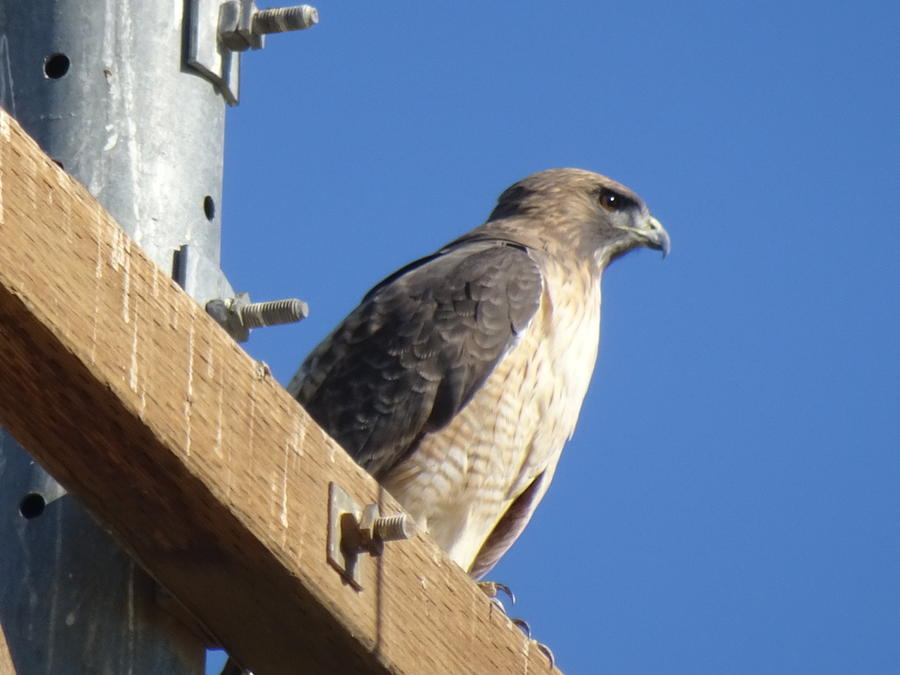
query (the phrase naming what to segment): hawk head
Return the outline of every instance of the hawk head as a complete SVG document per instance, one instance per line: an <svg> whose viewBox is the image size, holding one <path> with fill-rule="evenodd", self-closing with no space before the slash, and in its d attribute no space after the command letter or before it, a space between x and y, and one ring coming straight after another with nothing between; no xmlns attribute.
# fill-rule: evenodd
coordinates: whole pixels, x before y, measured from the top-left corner
<svg viewBox="0 0 900 675"><path fill-rule="evenodd" d="M522 179L504 191L483 228L483 233L510 239L554 255L570 256L574 251L579 259L594 259L600 270L613 260L636 248L645 247L661 250L664 256L670 251L670 239L663 227L650 213L642 199L630 189L611 179L595 173L577 169L563 168L542 171Z"/></svg>

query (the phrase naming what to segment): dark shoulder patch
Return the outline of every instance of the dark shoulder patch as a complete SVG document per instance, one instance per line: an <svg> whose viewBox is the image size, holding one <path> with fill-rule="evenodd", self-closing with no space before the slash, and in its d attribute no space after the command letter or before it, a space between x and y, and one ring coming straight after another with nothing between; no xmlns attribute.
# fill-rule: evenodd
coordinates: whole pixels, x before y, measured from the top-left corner
<svg viewBox="0 0 900 675"><path fill-rule="evenodd" d="M538 266L524 247L496 241L462 242L410 265L385 279L368 293L362 302L306 360L291 391L323 428L376 477L400 461L422 435L443 428L466 405L533 317L540 303L542 280Z"/></svg>

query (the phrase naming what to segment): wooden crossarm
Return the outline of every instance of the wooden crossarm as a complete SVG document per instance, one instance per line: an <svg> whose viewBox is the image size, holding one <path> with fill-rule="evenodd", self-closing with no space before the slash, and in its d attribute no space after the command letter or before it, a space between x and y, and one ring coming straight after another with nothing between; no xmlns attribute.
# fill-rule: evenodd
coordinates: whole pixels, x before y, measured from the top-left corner
<svg viewBox="0 0 900 675"><path fill-rule="evenodd" d="M347 673L500 674L549 672L547 659L425 535L387 544L381 557L361 556L363 591L348 585L326 559L329 481L337 482L359 504L378 502L384 511L399 511L396 503L317 426L261 365L252 359L127 236L84 188L55 165L7 114L0 112L0 362L4 379L0 391L0 421L233 655L259 675L298 673Z"/></svg>

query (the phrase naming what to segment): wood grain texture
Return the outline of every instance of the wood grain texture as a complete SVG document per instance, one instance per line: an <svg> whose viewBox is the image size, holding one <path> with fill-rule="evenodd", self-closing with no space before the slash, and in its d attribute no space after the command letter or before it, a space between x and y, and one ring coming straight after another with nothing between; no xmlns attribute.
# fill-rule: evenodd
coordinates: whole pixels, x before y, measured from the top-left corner
<svg viewBox="0 0 900 675"><path fill-rule="evenodd" d="M15 675L15 670L12 661L12 659L2 627L0 627L0 675Z"/></svg>
<svg viewBox="0 0 900 675"><path fill-rule="evenodd" d="M12 119L0 111L0 360L5 378L0 393L0 420L214 636L257 675L292 673L537 673L551 671L546 658L426 536L388 544L382 557L362 559L364 590L356 592L326 562L328 482L335 480L360 503L380 502L384 512L397 510L396 503L323 432L271 376L236 345L166 274L152 264L85 190L50 161Z"/></svg>

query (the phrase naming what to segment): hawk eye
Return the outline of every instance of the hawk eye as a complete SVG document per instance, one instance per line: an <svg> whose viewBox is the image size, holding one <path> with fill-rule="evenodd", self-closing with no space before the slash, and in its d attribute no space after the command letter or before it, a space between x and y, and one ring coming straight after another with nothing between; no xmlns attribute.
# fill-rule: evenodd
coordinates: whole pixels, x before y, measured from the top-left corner
<svg viewBox="0 0 900 675"><path fill-rule="evenodd" d="M609 212L616 212L626 209L629 205L629 200L626 198L608 189L603 188L599 194L599 200L602 207Z"/></svg>

